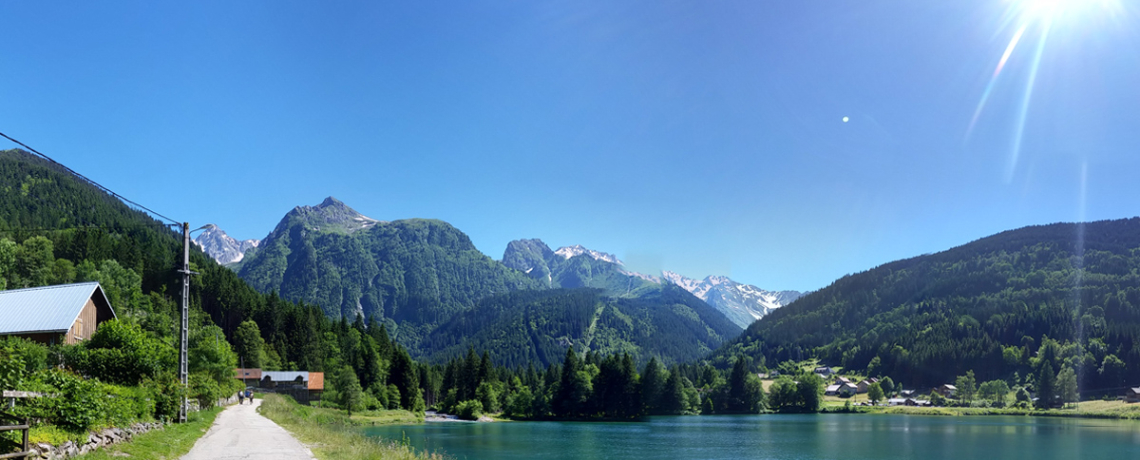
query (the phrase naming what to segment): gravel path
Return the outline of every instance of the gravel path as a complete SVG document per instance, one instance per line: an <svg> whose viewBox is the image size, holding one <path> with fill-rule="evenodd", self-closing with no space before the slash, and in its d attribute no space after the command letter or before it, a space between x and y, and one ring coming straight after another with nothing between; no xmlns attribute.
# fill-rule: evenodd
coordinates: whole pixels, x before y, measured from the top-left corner
<svg viewBox="0 0 1140 460"><path fill-rule="evenodd" d="M253 404L235 405L229 407L218 415L213 425L205 435L197 441L191 450L182 460L226 460L231 459L254 460L260 459L301 460L314 460L311 451L285 430L270 420L257 413L256 409L261 403L261 399L255 399Z"/></svg>

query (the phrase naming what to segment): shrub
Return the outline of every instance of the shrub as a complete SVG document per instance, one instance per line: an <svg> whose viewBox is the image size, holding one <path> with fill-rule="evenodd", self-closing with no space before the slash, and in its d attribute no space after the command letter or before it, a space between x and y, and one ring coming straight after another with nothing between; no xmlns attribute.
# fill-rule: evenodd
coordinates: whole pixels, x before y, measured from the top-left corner
<svg viewBox="0 0 1140 460"><path fill-rule="evenodd" d="M207 409L215 406L219 398L231 392L227 391L224 392L221 386L215 381L211 375L205 372L198 372L189 375L188 381L189 385L189 397L197 400L201 409Z"/></svg>
<svg viewBox="0 0 1140 460"><path fill-rule="evenodd" d="M174 370L177 357L174 348L151 336L136 325L117 320L111 320L101 324L96 332L89 341L64 348L65 359L70 367L85 375L107 382L125 385L136 385L145 378L156 378L160 375Z"/></svg>
<svg viewBox="0 0 1140 460"><path fill-rule="evenodd" d="M105 398L101 424L107 424L117 426L125 426L138 421L153 419L155 401L150 398L145 389L138 387L125 387L106 384L101 384L101 389L105 394Z"/></svg>
<svg viewBox="0 0 1140 460"><path fill-rule="evenodd" d="M160 420L172 420L178 417L183 398L187 393L187 389L176 379L172 375L162 379L144 381L143 384L146 394L152 398L155 406L154 411L154 418Z"/></svg>
<svg viewBox="0 0 1140 460"><path fill-rule="evenodd" d="M29 400L24 407L17 411L17 416L26 416L42 420L75 431L88 429L100 421L107 399L98 382L84 379L68 371L54 369L35 373L23 387L29 390L54 395L54 397L34 398Z"/></svg>
<svg viewBox="0 0 1140 460"><path fill-rule="evenodd" d="M455 410L458 417L465 420L476 420L481 417L483 409L482 403L476 400L467 400L457 404Z"/></svg>

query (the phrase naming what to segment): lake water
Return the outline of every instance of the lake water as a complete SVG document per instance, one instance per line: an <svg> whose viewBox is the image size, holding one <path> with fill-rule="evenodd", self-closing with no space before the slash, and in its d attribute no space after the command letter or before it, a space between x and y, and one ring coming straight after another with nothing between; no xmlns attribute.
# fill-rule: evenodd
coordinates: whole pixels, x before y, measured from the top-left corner
<svg viewBox="0 0 1140 460"><path fill-rule="evenodd" d="M1140 459L1140 422L1130 421L1025 417L943 417L841 414L820 415L781 415L653 417L642 423L508 422L504 423L430 423L422 425L367 428L367 434L398 440L405 436L415 448L445 453L458 460L469 459L761 459L803 460L814 459L921 459L925 460L1014 459L1040 460L1053 459Z"/></svg>

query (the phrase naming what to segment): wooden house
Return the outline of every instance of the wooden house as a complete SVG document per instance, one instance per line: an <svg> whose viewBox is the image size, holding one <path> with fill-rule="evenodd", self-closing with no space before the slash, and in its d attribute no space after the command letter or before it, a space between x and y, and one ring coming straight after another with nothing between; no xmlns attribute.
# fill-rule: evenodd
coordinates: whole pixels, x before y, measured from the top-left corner
<svg viewBox="0 0 1140 460"><path fill-rule="evenodd" d="M1135 403L1140 402L1140 387L1131 387L1126 389L1123 400L1127 403Z"/></svg>
<svg viewBox="0 0 1140 460"><path fill-rule="evenodd" d="M22 337L45 344L74 344L90 338L95 332L99 324L115 318L115 312L98 282L79 283L0 291L0 336L11 336Z"/></svg>

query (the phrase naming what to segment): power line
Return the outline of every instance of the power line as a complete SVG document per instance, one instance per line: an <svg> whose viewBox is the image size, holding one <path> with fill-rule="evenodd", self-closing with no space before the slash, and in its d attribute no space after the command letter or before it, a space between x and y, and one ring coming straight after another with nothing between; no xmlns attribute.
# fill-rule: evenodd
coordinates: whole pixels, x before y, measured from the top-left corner
<svg viewBox="0 0 1140 460"><path fill-rule="evenodd" d="M33 148L1 132L1 136L23 147L50 162L62 168L77 177L87 182L98 189L138 208L144 210L169 222L173 225L181 225L181 221L170 218L123 196L87 177L58 162Z"/></svg>

